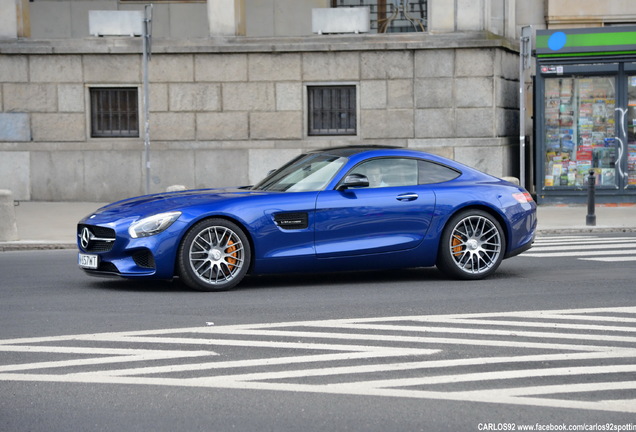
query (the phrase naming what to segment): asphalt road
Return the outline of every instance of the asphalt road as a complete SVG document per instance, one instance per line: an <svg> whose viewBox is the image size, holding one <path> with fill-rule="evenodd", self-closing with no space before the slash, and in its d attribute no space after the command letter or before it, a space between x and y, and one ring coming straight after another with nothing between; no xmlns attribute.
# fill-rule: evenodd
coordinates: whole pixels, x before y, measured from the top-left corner
<svg viewBox="0 0 636 432"><path fill-rule="evenodd" d="M543 238L527 254L505 261L495 276L485 281L459 282L444 279L436 269L299 276L251 277L233 291L218 293L193 293L176 282L145 283L87 277L77 268L75 251L0 252L0 430L5 431L172 431L176 430L235 431L434 431L520 430L526 424L542 430L567 430L573 427L636 430L636 233Z"/></svg>

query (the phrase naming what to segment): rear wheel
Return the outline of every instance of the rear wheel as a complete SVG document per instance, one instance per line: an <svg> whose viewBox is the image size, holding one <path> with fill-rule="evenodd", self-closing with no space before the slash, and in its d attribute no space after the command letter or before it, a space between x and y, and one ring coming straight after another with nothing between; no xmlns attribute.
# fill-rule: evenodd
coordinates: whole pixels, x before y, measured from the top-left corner
<svg viewBox="0 0 636 432"><path fill-rule="evenodd" d="M251 258L251 249L246 235L235 223L222 219L206 219L193 226L188 232L181 243L178 254L178 267L180 276L184 283L194 289L202 291L220 291L229 289L237 285L244 277L249 267Z"/></svg>
<svg viewBox="0 0 636 432"><path fill-rule="evenodd" d="M493 273L499 267L505 252L505 236L502 228L498 221L489 213L479 210L468 210L458 214L449 220L443 232L437 262L437 267L448 275L456 279L473 280L485 278Z"/></svg>

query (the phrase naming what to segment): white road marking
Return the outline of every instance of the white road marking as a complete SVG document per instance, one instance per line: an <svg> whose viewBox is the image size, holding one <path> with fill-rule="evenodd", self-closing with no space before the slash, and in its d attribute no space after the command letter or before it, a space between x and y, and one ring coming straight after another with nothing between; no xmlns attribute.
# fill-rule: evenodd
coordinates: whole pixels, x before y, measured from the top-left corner
<svg viewBox="0 0 636 432"><path fill-rule="evenodd" d="M540 236L536 237L535 241L537 242L546 241L558 241L566 239L594 239L598 237L594 235L554 235L552 236Z"/></svg>
<svg viewBox="0 0 636 432"><path fill-rule="evenodd" d="M0 352L15 352L25 356L20 363L0 365L0 381L96 383L225 388L432 399L539 406L636 413L634 397L623 398L636 390L636 307L365 318L172 329L0 340ZM258 358L243 359L235 353L225 353L226 347L247 348ZM475 357L465 359L465 350L457 351L457 346L474 346ZM30 354L53 356L54 360L27 362ZM549 378L549 385L537 385L537 380ZM591 376L602 382L586 383ZM591 398L578 396L588 393L598 395ZM480 390L474 390L474 383L479 383Z"/></svg>
<svg viewBox="0 0 636 432"><path fill-rule="evenodd" d="M533 248L523 254L526 257L546 258L557 257L574 257L581 260L601 262L631 262L636 261L636 239L632 237L610 237L588 236L551 236L536 238Z"/></svg>
<svg viewBox="0 0 636 432"><path fill-rule="evenodd" d="M189 351L185 352L133 349L67 347L45 346L4 345L6 341L0 341L0 352L44 353L61 354L74 354L89 355L93 357L89 358L69 360L53 361L23 364L5 365L0 365L0 373L5 372L23 370L58 368L101 364L118 363L136 361L150 361L164 359L172 359L192 357L213 356L218 355L214 352L210 351ZM97 355L101 357L94 357Z"/></svg>
<svg viewBox="0 0 636 432"><path fill-rule="evenodd" d="M537 238L533 244L538 246L551 245L562 245L566 244L570 245L585 244L608 244L635 243L636 239L632 237L590 237L579 236L575 237L565 237L543 238Z"/></svg>
<svg viewBox="0 0 636 432"><path fill-rule="evenodd" d="M632 262L636 261L636 255L632 256L625 256L605 257L601 257L579 258L579 259L587 261L610 262Z"/></svg>
<svg viewBox="0 0 636 432"><path fill-rule="evenodd" d="M543 258L550 257L584 257L588 258L590 257L605 256L628 255L636 255L636 248L631 249L619 250L611 250L607 251L603 250L585 250L569 252L541 252L538 250L535 252L527 252L522 256L535 257L539 257Z"/></svg>
<svg viewBox="0 0 636 432"><path fill-rule="evenodd" d="M598 250L615 249L613 250L630 249L636 248L636 242L633 241L629 243L597 244L581 244L571 245L573 244L563 245L537 246L536 249L542 252L561 251L583 250L587 253L594 253Z"/></svg>

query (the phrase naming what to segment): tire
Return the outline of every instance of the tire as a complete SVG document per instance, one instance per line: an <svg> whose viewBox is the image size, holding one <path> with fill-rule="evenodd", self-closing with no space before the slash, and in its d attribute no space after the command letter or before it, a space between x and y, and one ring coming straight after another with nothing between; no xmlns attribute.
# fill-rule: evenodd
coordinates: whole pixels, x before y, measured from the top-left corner
<svg viewBox="0 0 636 432"><path fill-rule="evenodd" d="M473 209L459 213L450 219L443 231L436 265L446 275L456 279L467 280L478 280L489 276L496 271L503 259L505 252L505 234L499 222L491 215L484 211Z"/></svg>
<svg viewBox="0 0 636 432"><path fill-rule="evenodd" d="M194 225L185 236L180 245L178 253L177 264L181 280L190 288L201 291L221 291L230 289L240 283L249 268L251 260L251 249L250 244L243 230L233 223L223 219L205 219Z"/></svg>

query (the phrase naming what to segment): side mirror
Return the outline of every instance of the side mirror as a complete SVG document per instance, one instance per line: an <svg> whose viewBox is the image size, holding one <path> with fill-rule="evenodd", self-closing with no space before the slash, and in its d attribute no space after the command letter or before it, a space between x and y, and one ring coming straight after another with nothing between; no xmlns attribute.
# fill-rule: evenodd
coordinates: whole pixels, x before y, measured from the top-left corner
<svg viewBox="0 0 636 432"><path fill-rule="evenodd" d="M358 187L369 187L369 181L366 176L361 174L353 173L354 174L347 175L344 180L337 188L337 190L344 190L349 188Z"/></svg>

